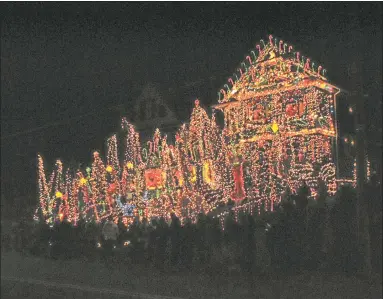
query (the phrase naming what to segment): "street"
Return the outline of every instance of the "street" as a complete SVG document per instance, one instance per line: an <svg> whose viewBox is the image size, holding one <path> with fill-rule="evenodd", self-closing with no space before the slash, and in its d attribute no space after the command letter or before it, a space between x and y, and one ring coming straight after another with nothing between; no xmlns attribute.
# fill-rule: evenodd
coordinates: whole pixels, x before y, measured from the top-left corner
<svg viewBox="0 0 383 299"><path fill-rule="evenodd" d="M1 298L40 298L44 299L61 298L87 298L98 299L109 298L107 299L116 298L123 298L130 299L128 298L153 299L182 299L180 298L146 294L127 292L128 291L93 287L75 284L67 284L31 279L24 279L12 277L5 277L1 276Z"/></svg>
<svg viewBox="0 0 383 299"><path fill-rule="evenodd" d="M228 275L212 275L192 272L182 273L159 272L152 268L147 268L143 265L125 264L121 263L107 267L101 263L76 260L60 261L21 255L14 252L2 252L1 261L1 298L45 298L49 299L62 298L139 298L143 299L210 298L224 299L241 298L245 299L256 298L270 299L277 298L310 298L315 299L330 298L367 299L381 298L382 290L381 281L378 277L368 281L336 274L313 272L307 272L296 275L275 277L275 275L259 274L251 280L236 274Z"/></svg>

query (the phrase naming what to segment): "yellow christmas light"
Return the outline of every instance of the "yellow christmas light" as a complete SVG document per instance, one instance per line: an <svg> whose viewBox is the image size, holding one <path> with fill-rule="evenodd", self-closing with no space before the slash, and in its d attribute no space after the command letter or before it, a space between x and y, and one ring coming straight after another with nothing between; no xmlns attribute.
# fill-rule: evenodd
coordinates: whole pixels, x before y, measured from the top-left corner
<svg viewBox="0 0 383 299"><path fill-rule="evenodd" d="M277 133L279 129L279 128L278 124L274 122L271 127L271 128L274 133Z"/></svg>

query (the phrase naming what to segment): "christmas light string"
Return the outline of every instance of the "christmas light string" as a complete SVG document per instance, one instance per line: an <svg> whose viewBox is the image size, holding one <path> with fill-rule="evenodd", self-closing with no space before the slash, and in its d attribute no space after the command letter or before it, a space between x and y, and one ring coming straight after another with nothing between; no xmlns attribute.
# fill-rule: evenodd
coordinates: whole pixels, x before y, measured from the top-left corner
<svg viewBox="0 0 383 299"><path fill-rule="evenodd" d="M119 157L117 136L113 135L107 141L107 153L105 165L98 151L93 153L93 164L84 171L78 170L73 177L68 169L63 178L63 165L59 159L47 184L42 156L38 155L38 177L40 210L50 221L64 215L75 224L81 217L88 220L101 221L111 215L116 219L120 217L127 226L134 219L165 217L168 221L173 212L183 221L187 218L196 219L199 212L211 213L217 217L225 217L228 211L218 212L217 207L224 205L230 200L234 201L233 211L236 219L241 212L258 213L262 210L271 211L279 204L287 188L295 193L304 181L311 190L312 198L316 197L319 178L325 182L330 195L334 194L341 180L337 178L332 145L336 136L334 103L338 89L327 82L323 67L312 62L284 42L269 36L268 44L262 41L240 66L239 73L235 73L220 91L218 101L211 118L201 106L199 100L195 101L189 124L181 126L176 134L174 145L169 144L166 137L156 128L152 139L145 145L141 144L138 131L124 117L120 123L125 135L123 143L123 157ZM223 111L225 123L222 131L217 124L214 115L218 111Z"/></svg>

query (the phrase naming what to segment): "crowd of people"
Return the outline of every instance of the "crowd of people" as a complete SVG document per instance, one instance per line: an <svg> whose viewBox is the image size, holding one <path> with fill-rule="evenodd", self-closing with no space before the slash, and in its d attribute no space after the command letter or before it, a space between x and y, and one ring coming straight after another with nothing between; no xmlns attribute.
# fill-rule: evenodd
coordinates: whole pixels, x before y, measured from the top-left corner
<svg viewBox="0 0 383 299"><path fill-rule="evenodd" d="M159 268L179 269L202 268L222 271L237 266L238 270L249 274L261 271L260 265L268 264L270 268L288 272L304 269L317 269L329 268L353 273L360 268L363 254L357 245L356 212L356 193L354 189L346 186L339 189L331 203L324 189L318 193L316 200L310 201L310 190L304 185L296 194L286 193L275 212L265 212L260 215L236 214L231 210L225 220L223 230L218 218L200 214L195 224L187 219L182 225L176 215L172 214L170 223L161 218L134 222L128 229L123 223L116 224L110 219L101 224L80 221L77 226L73 226L65 220L51 227L43 224L37 224L32 231L25 222L14 228L12 246L16 250L38 255L44 255L53 258L85 258L90 259L100 257L111 257L136 263L148 263ZM382 220L381 203L381 193L376 190L381 187L373 180L366 189L367 206L370 222L370 231L372 262L381 272L381 224ZM261 246L267 248L268 262L264 262L257 249Z"/></svg>

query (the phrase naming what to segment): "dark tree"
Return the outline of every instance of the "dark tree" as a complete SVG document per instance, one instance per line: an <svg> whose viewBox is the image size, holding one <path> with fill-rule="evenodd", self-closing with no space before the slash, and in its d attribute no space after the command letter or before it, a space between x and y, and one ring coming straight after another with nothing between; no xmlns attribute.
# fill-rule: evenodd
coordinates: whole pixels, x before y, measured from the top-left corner
<svg viewBox="0 0 383 299"><path fill-rule="evenodd" d="M336 195L336 201L331 211L330 218L333 235L333 242L332 255L333 261L332 265L335 270L339 270L347 273L354 272L360 265L360 257L357 246L356 229L355 225L356 223L356 192L352 187L346 186L342 186Z"/></svg>

